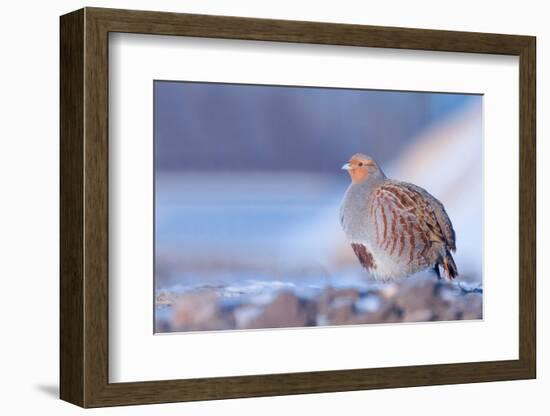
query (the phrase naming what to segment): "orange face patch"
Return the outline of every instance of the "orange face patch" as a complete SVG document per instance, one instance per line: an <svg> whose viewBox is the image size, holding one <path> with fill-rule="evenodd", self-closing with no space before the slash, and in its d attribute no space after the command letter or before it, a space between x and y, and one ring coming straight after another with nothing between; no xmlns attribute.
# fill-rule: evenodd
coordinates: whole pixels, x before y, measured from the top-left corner
<svg viewBox="0 0 550 416"><path fill-rule="evenodd" d="M357 159L352 158L349 162L351 169L349 169L349 173L353 183L360 182L368 178L369 172L368 168L376 165L370 160Z"/></svg>

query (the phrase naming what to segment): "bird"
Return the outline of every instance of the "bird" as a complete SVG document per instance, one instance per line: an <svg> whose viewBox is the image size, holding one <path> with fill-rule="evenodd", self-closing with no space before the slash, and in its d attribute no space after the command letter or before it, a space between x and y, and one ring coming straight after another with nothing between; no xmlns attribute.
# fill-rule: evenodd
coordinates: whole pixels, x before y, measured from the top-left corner
<svg viewBox="0 0 550 416"><path fill-rule="evenodd" d="M342 167L351 176L351 183L345 192L340 209L340 222L354 252L360 263L375 280L395 281L421 271L432 268L439 280L441 279L440 266L446 279L451 280L458 276L458 271L451 252L456 252L456 240L455 231L442 203L424 189L416 185L388 178L373 158L361 153L356 153Z"/></svg>

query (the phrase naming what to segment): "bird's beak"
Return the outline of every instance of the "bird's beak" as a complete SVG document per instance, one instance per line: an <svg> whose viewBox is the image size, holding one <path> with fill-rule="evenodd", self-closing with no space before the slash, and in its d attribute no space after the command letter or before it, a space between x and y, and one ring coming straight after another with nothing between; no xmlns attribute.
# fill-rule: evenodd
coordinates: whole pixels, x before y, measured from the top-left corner
<svg viewBox="0 0 550 416"><path fill-rule="evenodd" d="M340 168L343 170L351 170L352 168L350 164L351 163L347 163L345 164Z"/></svg>

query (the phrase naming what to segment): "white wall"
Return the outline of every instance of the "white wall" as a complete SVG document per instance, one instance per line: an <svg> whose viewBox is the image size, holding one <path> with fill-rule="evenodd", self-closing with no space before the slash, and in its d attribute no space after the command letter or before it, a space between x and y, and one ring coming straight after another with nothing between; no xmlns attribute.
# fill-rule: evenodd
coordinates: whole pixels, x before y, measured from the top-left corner
<svg viewBox="0 0 550 416"><path fill-rule="evenodd" d="M0 352L1 390L0 408L4 414L22 414L32 410L48 414L76 414L82 410L56 399L58 379L58 55L58 16L83 6L97 6L307 20L537 35L538 83L539 238L538 259L543 262L542 236L550 234L547 220L542 224L542 184L549 170L540 168L544 162L550 163L549 147L543 140L544 103L549 101L550 91L547 74L550 69L546 62L550 52L550 28L544 2L525 0L520 2L465 0L458 2L424 1L322 1L274 0L270 1L236 0L223 2L212 0L148 1L144 0L106 1L80 1L58 0L46 2L21 1L3 3L0 26L2 59L0 65L1 116L0 186L2 197L0 205L0 273L3 283L0 302L1 336ZM539 348L538 380L405 389L162 405L89 411L88 414L232 414L296 414L300 411L318 414L334 414L338 412L423 415L508 414L548 415L548 391L550 387L550 361L543 355L549 332L541 330L550 312L541 302L550 290L543 280L542 264L538 265Z"/></svg>

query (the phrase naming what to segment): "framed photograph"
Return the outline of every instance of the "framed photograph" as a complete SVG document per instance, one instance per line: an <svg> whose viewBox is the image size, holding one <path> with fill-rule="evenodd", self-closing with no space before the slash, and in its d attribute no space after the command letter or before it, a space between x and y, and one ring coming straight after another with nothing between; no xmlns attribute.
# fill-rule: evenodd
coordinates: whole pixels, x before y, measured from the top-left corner
<svg viewBox="0 0 550 416"><path fill-rule="evenodd" d="M535 288L535 159L535 37L91 8L61 16L61 335L61 398L79 406L92 407L523 379L536 377Z"/></svg>

